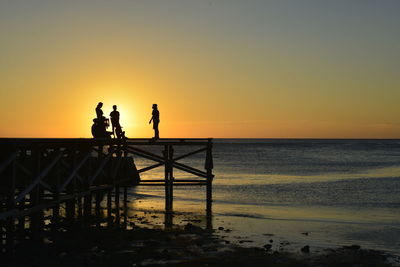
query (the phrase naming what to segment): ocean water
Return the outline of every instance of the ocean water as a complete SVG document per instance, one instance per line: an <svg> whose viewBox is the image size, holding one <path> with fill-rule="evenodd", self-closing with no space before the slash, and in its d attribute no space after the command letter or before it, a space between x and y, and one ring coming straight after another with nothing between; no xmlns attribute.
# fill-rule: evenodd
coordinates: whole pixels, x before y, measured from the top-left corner
<svg viewBox="0 0 400 267"><path fill-rule="evenodd" d="M299 250L303 245L310 245L312 251L320 251L325 248L356 244L366 248L383 250L400 256L400 140L346 140L274 139L215 139L213 148L214 168L212 219L213 229L219 229L216 233L229 242L247 246L261 246L268 243L273 245L273 249ZM190 214L197 218L195 222L205 221L205 187L174 187L174 200L175 224L184 223L189 220L179 220L179 214ZM142 187L134 188L130 193L132 212L163 213L164 189L159 187ZM204 168L204 155L199 155L180 161L198 168ZM160 167L142 175L142 179L162 178L164 170ZM135 158L137 167L145 166L152 162ZM177 179L190 176L177 171L174 175ZM177 148L175 156L186 152L187 148ZM155 224L163 225L161 221L155 220Z"/></svg>

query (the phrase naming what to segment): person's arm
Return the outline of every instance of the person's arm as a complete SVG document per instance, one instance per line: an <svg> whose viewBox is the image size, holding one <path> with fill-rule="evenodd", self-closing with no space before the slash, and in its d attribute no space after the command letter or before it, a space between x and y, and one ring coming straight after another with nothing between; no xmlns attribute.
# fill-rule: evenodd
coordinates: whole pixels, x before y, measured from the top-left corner
<svg viewBox="0 0 400 267"><path fill-rule="evenodd" d="M149 122L149 124L152 122L153 118L153 115Z"/></svg>

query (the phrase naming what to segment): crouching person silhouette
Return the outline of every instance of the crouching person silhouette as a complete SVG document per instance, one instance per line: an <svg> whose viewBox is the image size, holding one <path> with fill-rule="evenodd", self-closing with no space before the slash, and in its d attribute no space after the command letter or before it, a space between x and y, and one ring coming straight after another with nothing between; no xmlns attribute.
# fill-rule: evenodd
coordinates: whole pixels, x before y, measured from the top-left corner
<svg viewBox="0 0 400 267"><path fill-rule="evenodd" d="M95 110L96 112L96 117L97 118L93 119L93 124L91 128L91 131L94 138L111 138L111 133L106 130L109 126L109 120L104 117L103 114L102 108L103 104L102 102L99 102Z"/></svg>

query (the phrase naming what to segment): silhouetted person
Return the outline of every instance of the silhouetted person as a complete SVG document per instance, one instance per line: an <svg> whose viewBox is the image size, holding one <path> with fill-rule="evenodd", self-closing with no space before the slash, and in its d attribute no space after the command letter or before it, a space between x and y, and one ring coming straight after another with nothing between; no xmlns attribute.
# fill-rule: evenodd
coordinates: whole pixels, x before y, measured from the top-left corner
<svg viewBox="0 0 400 267"><path fill-rule="evenodd" d="M124 131L123 133L122 128L120 125L119 121L120 115L118 111L117 110L117 106L115 105L113 105L113 110L110 114L111 121L113 134L118 138L120 138L124 137Z"/></svg>
<svg viewBox="0 0 400 267"><path fill-rule="evenodd" d="M153 104L152 109L153 109L152 113L152 117L150 121L149 120L149 125L153 120L154 137L152 138L156 139L159 139L159 132L158 127L160 120L160 114L158 109L157 104Z"/></svg>
<svg viewBox="0 0 400 267"><path fill-rule="evenodd" d="M96 117L97 118L93 119L93 124L91 130L92 134L94 138L110 138L112 133L106 130L109 125L109 120L104 117L103 114L102 108L103 104L102 102L99 102L95 110L96 112Z"/></svg>
<svg viewBox="0 0 400 267"><path fill-rule="evenodd" d="M99 102L95 110L96 110L96 113L97 119L102 119L103 117L103 112L101 108L102 108L103 104L102 102Z"/></svg>

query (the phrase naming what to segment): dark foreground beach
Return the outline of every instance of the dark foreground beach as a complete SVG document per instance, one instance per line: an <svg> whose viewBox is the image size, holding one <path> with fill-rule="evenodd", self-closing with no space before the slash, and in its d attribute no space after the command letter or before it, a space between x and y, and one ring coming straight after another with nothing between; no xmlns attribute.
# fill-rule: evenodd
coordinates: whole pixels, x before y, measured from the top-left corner
<svg viewBox="0 0 400 267"><path fill-rule="evenodd" d="M107 228L103 227L82 228L82 224L78 223L73 227L68 229L62 228L58 231L46 231L39 246L37 242L28 240L18 244L14 257L3 260L1 266L107 266L400 266L400 258L380 251L364 249L356 245L337 248L331 248L316 252L312 247L306 246L299 248L297 252L289 251L285 249L286 244L281 243L278 250L273 250L274 235L266 236L265 246L259 247L243 247L225 240L221 232L232 231L221 226L216 229L205 229L196 225L199 220L186 218L186 224L156 229L152 225L152 220L156 215L149 213L142 217L131 218L148 225L148 227L138 226L130 221L128 229L120 227ZM243 240L243 243L251 243L251 240Z"/></svg>

